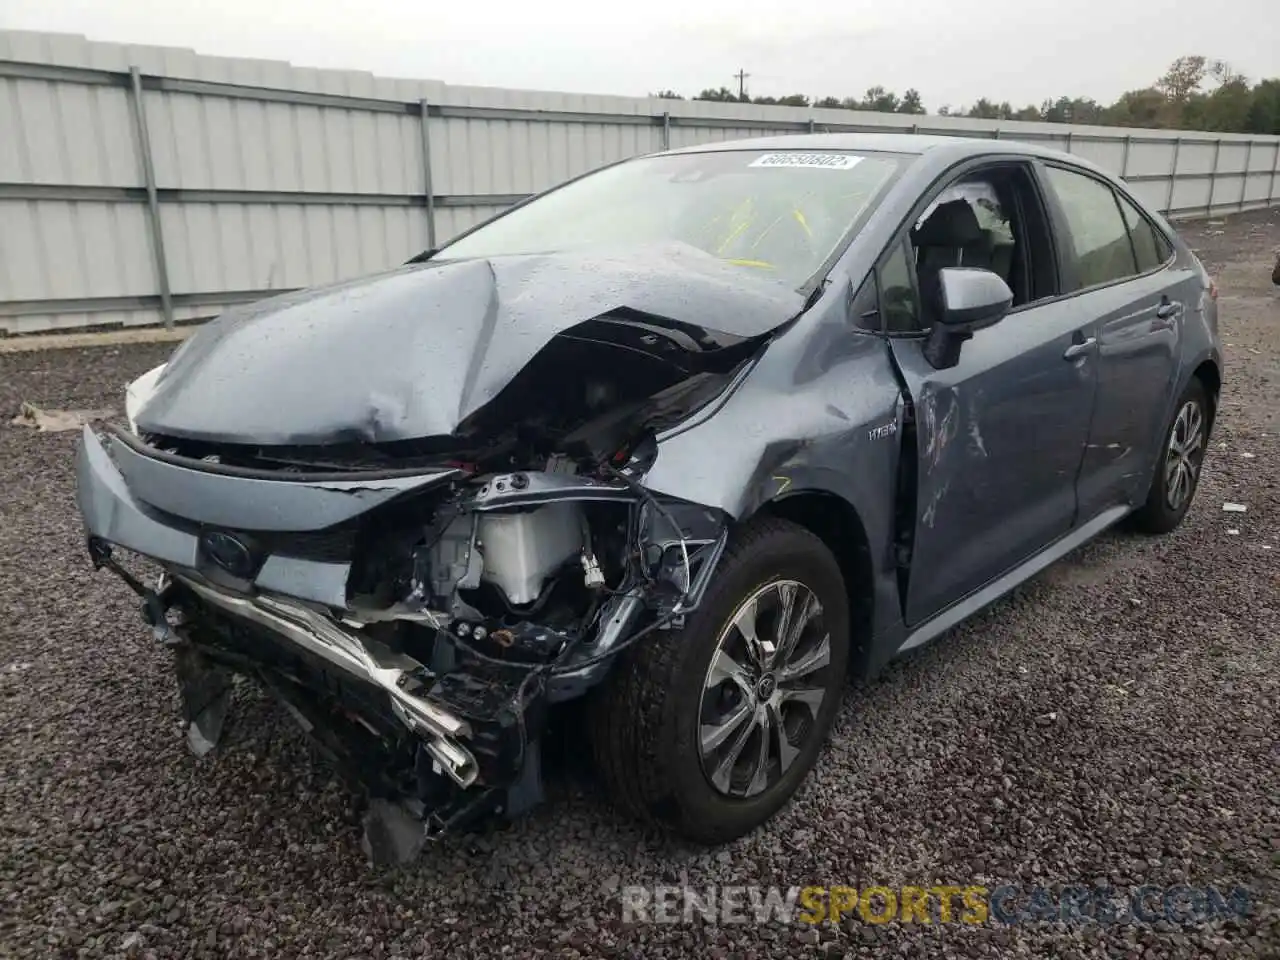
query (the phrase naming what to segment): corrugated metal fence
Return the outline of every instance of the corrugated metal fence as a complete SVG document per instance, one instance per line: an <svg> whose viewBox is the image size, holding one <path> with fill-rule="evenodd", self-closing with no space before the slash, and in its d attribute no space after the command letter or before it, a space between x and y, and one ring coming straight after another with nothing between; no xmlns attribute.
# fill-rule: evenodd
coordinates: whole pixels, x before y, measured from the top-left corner
<svg viewBox="0 0 1280 960"><path fill-rule="evenodd" d="M79 36L0 31L0 333L181 321L211 316L229 304L390 267L539 190L612 160L668 148L780 132L898 131L1033 140L1079 154L1125 177L1142 198L1174 217L1245 210L1279 201L1280 138L1086 127L458 87L434 81L390 80L356 72L302 69L278 62L200 56L185 50L88 42Z"/></svg>

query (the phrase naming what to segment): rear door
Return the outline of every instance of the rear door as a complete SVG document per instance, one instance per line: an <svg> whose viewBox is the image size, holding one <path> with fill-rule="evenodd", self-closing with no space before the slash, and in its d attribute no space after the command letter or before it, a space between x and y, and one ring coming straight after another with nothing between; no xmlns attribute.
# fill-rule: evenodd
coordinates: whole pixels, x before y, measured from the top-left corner
<svg viewBox="0 0 1280 960"><path fill-rule="evenodd" d="M1176 382L1180 334L1190 273L1173 268L1173 248L1167 239L1130 200L1103 179L1079 168L1055 164L1042 168L1054 206L1054 221L1066 255L1062 283L1083 320L1090 321L1097 376L1097 395L1078 485L1080 523L1113 506L1142 500Z"/></svg>
<svg viewBox="0 0 1280 960"><path fill-rule="evenodd" d="M1000 243L963 251L963 258L991 255L995 269L1006 277L1015 296L1013 311L995 326L979 331L963 345L956 367L937 370L924 358L917 276L928 262L908 240L888 250L879 270L884 315L896 366L914 406L917 484L911 546L904 615L909 625L924 621L1024 561L1071 530L1076 514L1076 484L1094 402L1096 369L1085 346L1087 318L1058 297L1056 256L1046 207L1030 165L1005 161L965 171L963 179L982 181L988 189L949 190L944 196L996 196L998 205L977 218L984 232L1006 236L1013 250L999 253Z"/></svg>

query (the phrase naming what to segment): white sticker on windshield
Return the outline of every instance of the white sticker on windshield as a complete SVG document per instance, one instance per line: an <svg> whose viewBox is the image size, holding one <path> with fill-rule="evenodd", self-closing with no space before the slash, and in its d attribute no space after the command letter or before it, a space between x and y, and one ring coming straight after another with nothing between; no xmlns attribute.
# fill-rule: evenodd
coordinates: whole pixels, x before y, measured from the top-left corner
<svg viewBox="0 0 1280 960"><path fill-rule="evenodd" d="M751 162L750 167L818 168L823 169L848 170L857 165L864 158L845 154L801 153L797 152L784 152L764 155Z"/></svg>

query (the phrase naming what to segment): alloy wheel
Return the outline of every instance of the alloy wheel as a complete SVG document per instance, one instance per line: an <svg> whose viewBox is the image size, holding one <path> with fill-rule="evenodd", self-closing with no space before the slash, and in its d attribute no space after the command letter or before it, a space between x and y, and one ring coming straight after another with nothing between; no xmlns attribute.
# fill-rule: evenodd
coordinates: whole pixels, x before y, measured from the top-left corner
<svg viewBox="0 0 1280 960"><path fill-rule="evenodd" d="M1170 434L1165 465L1165 500L1171 510L1180 511L1191 498L1204 450L1204 417L1200 404L1193 400L1187 400L1179 411Z"/></svg>
<svg viewBox="0 0 1280 960"><path fill-rule="evenodd" d="M730 797L749 798L762 793L785 775L818 727L818 714L829 692L831 647L820 601L811 588L796 580L778 580L760 587L737 607L718 639L703 685L699 716L700 754L704 773L717 791Z"/></svg>

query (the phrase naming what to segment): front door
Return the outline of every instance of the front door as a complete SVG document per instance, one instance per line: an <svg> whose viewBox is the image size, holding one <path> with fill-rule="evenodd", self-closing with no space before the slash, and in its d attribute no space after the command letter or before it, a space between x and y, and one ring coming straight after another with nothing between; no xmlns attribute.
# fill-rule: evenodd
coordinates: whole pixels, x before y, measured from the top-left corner
<svg viewBox="0 0 1280 960"><path fill-rule="evenodd" d="M1046 208L1029 168L1008 165L984 174L993 190L968 192L998 197L978 211L982 237L965 232L951 200L948 204L958 243L968 241L958 260L975 265L988 265L981 259L1008 242L1014 247L990 266L1007 278L1015 295L1014 308L1000 323L978 332L963 346L957 366L937 371L925 358L921 338L894 337L890 342L901 379L914 404L917 453L916 517L904 611L907 624L914 626L1000 576L1070 530L1077 514L1076 483L1088 435L1096 387L1096 363L1090 346L1091 324L1067 301L1056 300L1056 263ZM906 243L881 267L882 288L892 291L894 274L911 276L917 288L930 286L920 274L929 260L946 262L947 231L924 221L912 236L944 249L924 251Z"/></svg>

